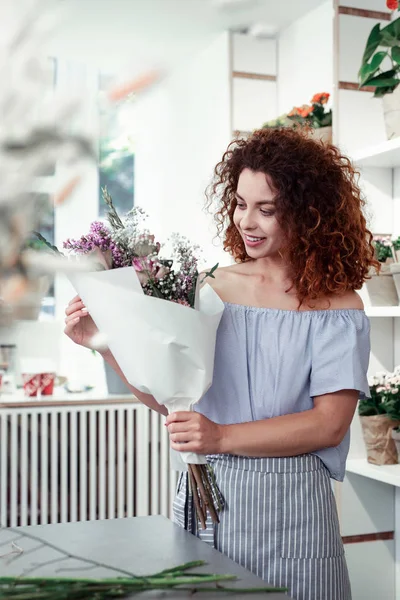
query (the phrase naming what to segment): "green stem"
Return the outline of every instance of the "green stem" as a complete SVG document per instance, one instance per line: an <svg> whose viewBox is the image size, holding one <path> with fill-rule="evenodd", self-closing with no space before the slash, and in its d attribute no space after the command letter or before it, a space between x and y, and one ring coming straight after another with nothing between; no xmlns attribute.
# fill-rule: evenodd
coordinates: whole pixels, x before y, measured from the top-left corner
<svg viewBox="0 0 400 600"><path fill-rule="evenodd" d="M157 585L155 586L169 587L183 584L200 583L206 581L222 581L235 579L235 575L202 574L198 576L191 574L182 574L181 576L169 577L154 576L142 577L135 577L131 579L119 578L102 579L100 580L85 578L50 578L30 577L26 578L6 577L0 577L0 591L3 586L12 584L16 586L35 585L48 587L52 585L64 585L68 584L91 585L109 585L124 586L131 588Z"/></svg>

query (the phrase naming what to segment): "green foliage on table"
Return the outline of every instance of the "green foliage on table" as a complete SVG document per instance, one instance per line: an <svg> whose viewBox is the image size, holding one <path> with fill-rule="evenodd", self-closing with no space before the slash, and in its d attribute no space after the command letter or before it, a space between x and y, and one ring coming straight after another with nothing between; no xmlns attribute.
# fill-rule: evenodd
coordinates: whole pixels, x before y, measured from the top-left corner
<svg viewBox="0 0 400 600"><path fill-rule="evenodd" d="M244 594L278 592L286 592L288 588L273 588L269 586L250 588L229 588L221 585L221 583L238 579L233 575L226 575L195 573L187 573L188 569L204 565L205 561L194 561L147 576L118 577L106 579L39 577L0 577L0 598L6 600L84 600L88 599L103 600L114 598L125 598L130 597L134 594L148 590L166 590L170 589L189 590L192 594L203 592L220 592L231 595L239 593ZM214 586L202 586L213 582Z"/></svg>
<svg viewBox="0 0 400 600"><path fill-rule="evenodd" d="M375 86L374 97L381 97L394 91L400 82L400 17L390 22L387 26L381 28L381 24L377 23L372 29L367 40L360 69L358 75L360 88L367 86Z"/></svg>

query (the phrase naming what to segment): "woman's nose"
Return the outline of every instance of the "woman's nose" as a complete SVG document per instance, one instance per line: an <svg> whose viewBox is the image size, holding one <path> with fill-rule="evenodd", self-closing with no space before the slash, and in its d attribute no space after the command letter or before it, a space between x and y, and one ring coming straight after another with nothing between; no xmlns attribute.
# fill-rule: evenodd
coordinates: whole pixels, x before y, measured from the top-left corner
<svg viewBox="0 0 400 600"><path fill-rule="evenodd" d="M241 220L241 226L242 230L249 230L254 229L257 225L256 220L253 213L250 211L246 211Z"/></svg>

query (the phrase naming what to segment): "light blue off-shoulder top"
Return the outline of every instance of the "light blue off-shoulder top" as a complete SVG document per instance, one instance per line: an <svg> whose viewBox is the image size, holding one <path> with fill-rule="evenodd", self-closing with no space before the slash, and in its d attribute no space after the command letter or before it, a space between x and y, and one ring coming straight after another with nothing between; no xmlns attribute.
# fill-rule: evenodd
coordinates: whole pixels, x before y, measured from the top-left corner
<svg viewBox="0 0 400 600"><path fill-rule="evenodd" d="M355 309L295 311L270 308L259 308L226 303L217 335L213 384L194 409L220 424L233 424L271 418L277 416L305 411L313 408L313 397L345 389L358 389L361 398L369 395L367 375L370 350L370 328L369 321L363 310ZM332 478L342 481L345 473L345 464L349 448L350 436L349 430L339 446L313 452L324 462Z"/></svg>

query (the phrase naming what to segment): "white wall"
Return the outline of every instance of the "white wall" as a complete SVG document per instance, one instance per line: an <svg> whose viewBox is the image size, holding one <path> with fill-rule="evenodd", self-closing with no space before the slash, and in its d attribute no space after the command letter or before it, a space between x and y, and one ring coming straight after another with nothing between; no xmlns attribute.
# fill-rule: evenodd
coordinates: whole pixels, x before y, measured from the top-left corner
<svg viewBox="0 0 400 600"><path fill-rule="evenodd" d="M289 111L296 105L308 104L315 93L324 92L332 93L333 81L333 13L332 2L328 1L323 4L280 32L278 39L278 113L281 114Z"/></svg>
<svg viewBox="0 0 400 600"><path fill-rule="evenodd" d="M135 203L149 212L154 232L164 240L173 230L184 234L203 248L205 261L210 265L217 262L229 264L229 257L213 244L214 229L208 217L203 213L204 191L211 179L214 166L221 158L231 138L229 36L227 32L220 35L191 61L173 73L153 90L140 98L134 111L132 123L135 142Z"/></svg>
<svg viewBox="0 0 400 600"><path fill-rule="evenodd" d="M261 127L265 122L277 117L277 86L276 81L271 81L234 77L232 82L233 130L248 131ZM276 76L277 72L276 39L257 39L250 35L240 34L232 34L232 71L237 72Z"/></svg>
<svg viewBox="0 0 400 600"><path fill-rule="evenodd" d="M382 99L374 99L372 92L353 90L338 89L338 109L335 115L335 126L336 140L344 152L352 154L371 145L377 144L386 140L383 115ZM360 17L352 15L342 14L338 18L338 81L354 83L358 84L358 74L366 42L371 29L379 22L377 19ZM387 8L385 3L378 0L370 0L367 5L362 7L384 12ZM360 2L352 0L347 0L339 3L343 6L354 7L360 7ZM383 26L388 22L382 22Z"/></svg>

